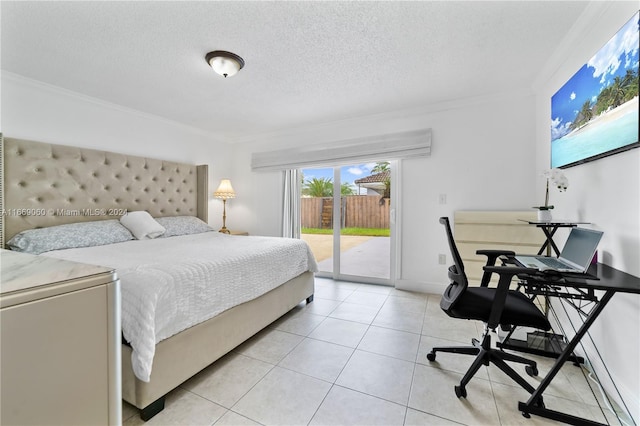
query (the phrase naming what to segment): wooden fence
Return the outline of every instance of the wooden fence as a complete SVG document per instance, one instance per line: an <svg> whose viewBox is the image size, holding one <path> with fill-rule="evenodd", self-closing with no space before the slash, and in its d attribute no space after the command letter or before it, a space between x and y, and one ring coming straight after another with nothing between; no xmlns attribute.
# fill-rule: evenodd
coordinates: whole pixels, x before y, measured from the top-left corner
<svg viewBox="0 0 640 426"><path fill-rule="evenodd" d="M389 228L390 204L389 199L384 199L382 204L380 204L380 196L342 196L341 201L342 206L341 213L341 227L381 228L384 229ZM301 198L301 221L302 227L333 229L333 199L325 197Z"/></svg>

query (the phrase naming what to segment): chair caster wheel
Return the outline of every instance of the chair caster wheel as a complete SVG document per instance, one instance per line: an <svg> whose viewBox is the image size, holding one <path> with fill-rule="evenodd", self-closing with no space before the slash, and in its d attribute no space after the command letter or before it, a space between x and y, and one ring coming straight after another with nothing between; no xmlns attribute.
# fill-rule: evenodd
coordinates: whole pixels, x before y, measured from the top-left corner
<svg viewBox="0 0 640 426"><path fill-rule="evenodd" d="M433 352L429 352L426 356L427 360L431 361L435 361L436 357L436 356L435 352L431 351Z"/></svg>
<svg viewBox="0 0 640 426"><path fill-rule="evenodd" d="M523 417L527 418L528 419L532 416L528 413L524 412L522 412Z"/></svg>
<svg viewBox="0 0 640 426"><path fill-rule="evenodd" d="M526 373L530 376L533 377L537 376L539 372L536 366L530 366L529 365L525 366L525 368Z"/></svg>
<svg viewBox="0 0 640 426"><path fill-rule="evenodd" d="M459 398L466 398L467 396L466 388L462 386L455 386L454 388L456 396Z"/></svg>

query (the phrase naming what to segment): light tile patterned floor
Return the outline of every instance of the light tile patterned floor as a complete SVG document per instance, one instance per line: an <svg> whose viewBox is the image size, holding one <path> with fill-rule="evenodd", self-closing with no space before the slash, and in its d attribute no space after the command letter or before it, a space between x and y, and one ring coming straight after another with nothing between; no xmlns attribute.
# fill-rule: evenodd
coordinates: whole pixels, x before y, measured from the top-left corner
<svg viewBox="0 0 640 426"><path fill-rule="evenodd" d="M150 425L404 425L533 425L558 424L539 417L525 418L517 410L517 401L525 401L528 394L495 367L482 367L467 387L468 399L457 399L453 389L473 360L470 356L440 353L434 363L426 361L426 353L435 345L468 344L471 338L481 335L483 324L449 318L439 308L439 296L406 292L387 287L316 279L315 301L310 304L302 304L229 354L182 385L167 396L166 409L146 423ZM604 418L588 389L579 368L568 364L545 393L545 404L550 408L587 417L602 422ZM126 425L142 424L136 409L124 402L122 422ZM541 377L550 369L552 361L545 358L536 358ZM522 366L514 367L533 384L541 379L527 377Z"/></svg>

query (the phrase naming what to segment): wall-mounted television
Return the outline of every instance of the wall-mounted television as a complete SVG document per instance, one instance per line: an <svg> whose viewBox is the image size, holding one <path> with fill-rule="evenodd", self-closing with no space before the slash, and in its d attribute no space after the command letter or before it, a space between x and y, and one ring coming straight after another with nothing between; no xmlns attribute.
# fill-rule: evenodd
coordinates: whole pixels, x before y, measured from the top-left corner
<svg viewBox="0 0 640 426"><path fill-rule="evenodd" d="M554 94L551 100L551 168L566 168L594 160L640 146L639 137L639 40L640 16L637 12L625 25Z"/></svg>

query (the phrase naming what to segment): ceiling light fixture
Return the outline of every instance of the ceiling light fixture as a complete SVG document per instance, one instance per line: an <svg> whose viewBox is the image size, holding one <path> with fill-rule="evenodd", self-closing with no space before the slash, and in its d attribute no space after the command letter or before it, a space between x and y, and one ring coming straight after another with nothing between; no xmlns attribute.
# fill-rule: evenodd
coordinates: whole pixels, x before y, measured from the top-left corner
<svg viewBox="0 0 640 426"><path fill-rule="evenodd" d="M233 53L225 51L213 51L206 54L205 58L207 62L213 69L216 73L225 77L235 75L238 71L244 67L244 60L239 56Z"/></svg>

